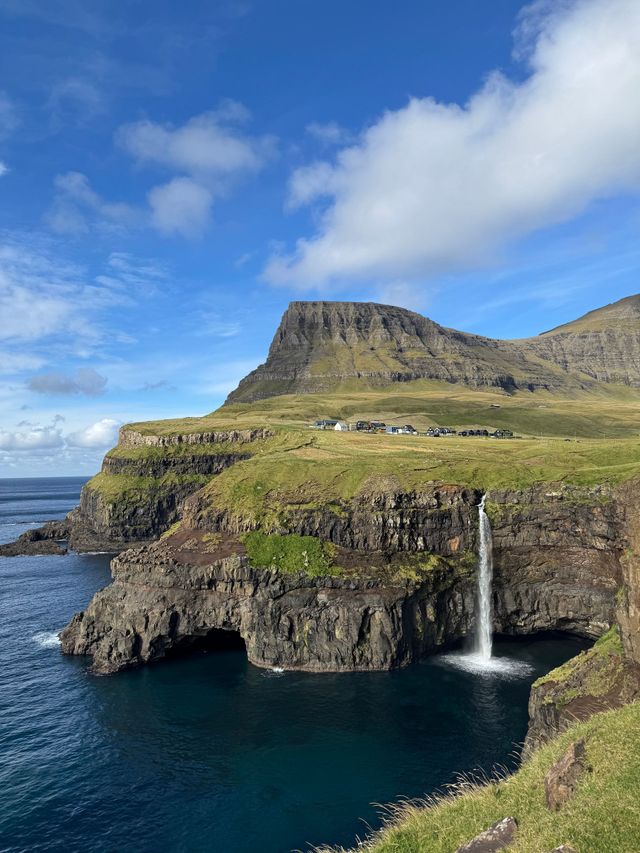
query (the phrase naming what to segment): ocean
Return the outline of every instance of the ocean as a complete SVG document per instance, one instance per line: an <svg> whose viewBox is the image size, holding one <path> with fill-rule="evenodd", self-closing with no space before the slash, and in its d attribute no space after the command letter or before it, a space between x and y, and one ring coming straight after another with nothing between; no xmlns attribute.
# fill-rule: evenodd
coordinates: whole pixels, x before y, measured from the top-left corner
<svg viewBox="0 0 640 853"><path fill-rule="evenodd" d="M464 669L455 655L436 656L404 670L386 673L324 674L270 672L252 667L241 649L203 653L108 677L89 674L87 660L62 656L56 634L110 579L108 555L74 555L0 559L0 851L112 852L284 853L323 843L349 845L381 821L379 804L427 795L465 773L514 766L516 747L526 736L528 691L534 679L578 652L585 644L572 638L549 637L497 642L495 652L509 667L488 672ZM6 542L45 520L63 517L78 501L82 478L0 480L0 542Z"/></svg>

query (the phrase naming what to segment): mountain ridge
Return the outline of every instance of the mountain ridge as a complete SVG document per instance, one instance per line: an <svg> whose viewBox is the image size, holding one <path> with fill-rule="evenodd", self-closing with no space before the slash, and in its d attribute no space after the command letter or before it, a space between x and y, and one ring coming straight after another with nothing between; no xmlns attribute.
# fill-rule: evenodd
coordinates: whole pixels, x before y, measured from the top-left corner
<svg viewBox="0 0 640 853"><path fill-rule="evenodd" d="M306 394L327 391L349 382L365 389L424 379L463 384L474 388L496 387L508 392L588 388L602 381L640 387L640 296L632 296L585 314L577 320L531 338L505 340L490 338L442 326L429 318L408 309L373 302L319 301L292 301L284 313L272 341L266 361L249 374L229 396L225 404L244 403L286 394Z"/></svg>

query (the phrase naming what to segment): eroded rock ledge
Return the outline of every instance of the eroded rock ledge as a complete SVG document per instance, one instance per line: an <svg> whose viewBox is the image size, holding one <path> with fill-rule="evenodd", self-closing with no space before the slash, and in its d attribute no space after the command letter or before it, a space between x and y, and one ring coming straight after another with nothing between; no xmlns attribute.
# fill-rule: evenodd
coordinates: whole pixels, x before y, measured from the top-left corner
<svg viewBox="0 0 640 853"><path fill-rule="evenodd" d="M172 550L166 543L161 542L124 552L112 562L113 583L95 596L86 611L76 615L60 635L64 653L93 655L93 670L107 673L159 659L217 629L238 632L245 642L249 660L258 666L317 671L380 670L404 665L429 651L460 638L469 630L473 613L474 583L468 572L458 575L445 568L435 568L422 583L407 581L390 586L375 578L349 577L313 577L252 568L240 548L219 560Z"/></svg>
<svg viewBox="0 0 640 853"><path fill-rule="evenodd" d="M341 550L335 563L348 568L335 577L310 577L302 572L293 574L250 567L242 546L236 519L225 512L198 514L196 498L191 501L189 519L201 526L190 528L187 524L159 542L123 552L112 563L114 582L96 595L85 612L76 616L62 634L63 652L93 655L94 668L105 673L155 660L216 630L237 631L244 640L249 658L255 665L324 671L391 668L409 663L443 645L465 638L474 628L477 536L476 493L457 487L434 486L419 495L389 494L359 498L347 512L291 511L283 531L318 536ZM622 575L620 561L625 547L624 514L609 492L534 491L492 494L491 512L494 530L494 631L505 634L526 634L556 629L596 639L612 624ZM379 567L420 551L437 558L432 569L411 579L399 579Z"/></svg>

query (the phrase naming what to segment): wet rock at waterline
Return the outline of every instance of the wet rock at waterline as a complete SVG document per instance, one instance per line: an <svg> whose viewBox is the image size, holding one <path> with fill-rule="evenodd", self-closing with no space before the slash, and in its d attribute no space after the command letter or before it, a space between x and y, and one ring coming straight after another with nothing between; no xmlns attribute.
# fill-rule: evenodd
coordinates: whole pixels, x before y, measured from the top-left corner
<svg viewBox="0 0 640 853"><path fill-rule="evenodd" d="M70 527L67 520L49 522L38 528L26 531L18 539L8 543L0 545L0 556L10 557L19 556L62 555L67 553L66 543L70 535Z"/></svg>

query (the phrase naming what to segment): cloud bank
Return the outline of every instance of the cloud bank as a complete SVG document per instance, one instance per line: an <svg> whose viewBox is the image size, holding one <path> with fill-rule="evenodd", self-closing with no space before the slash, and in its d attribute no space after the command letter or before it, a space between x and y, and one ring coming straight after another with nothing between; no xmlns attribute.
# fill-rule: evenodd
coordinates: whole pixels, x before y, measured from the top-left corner
<svg viewBox="0 0 640 853"><path fill-rule="evenodd" d="M592 202L623 192L640 190L640 5L637 0L579 0L567 3L538 2L524 9L516 36L516 54L529 65L530 73L525 82L515 83L496 71L464 106L438 103L433 98L414 98L401 110L387 112L361 135L357 143L340 151L333 161L319 161L296 171L290 181L289 204L294 207L314 202L325 205L315 235L299 239L293 252L272 255L264 274L268 281L310 288L347 277L380 280L433 275L490 261L510 241L577 215Z"/></svg>
<svg viewBox="0 0 640 853"><path fill-rule="evenodd" d="M116 444L118 435L119 422L111 418L104 418L82 430L72 433L67 436L67 445L71 447L78 447L98 449L99 448L107 448Z"/></svg>
<svg viewBox="0 0 640 853"><path fill-rule="evenodd" d="M24 424L24 429L13 431L0 431L0 454L11 457L15 452L24 453L47 454L53 450L81 448L105 450L116 444L120 423L112 418L104 418L78 431L63 435L60 424L64 419L58 415L50 425Z"/></svg>
<svg viewBox="0 0 640 853"><path fill-rule="evenodd" d="M28 389L37 393L55 395L74 395L99 396L106 391L107 379L92 368L79 368L73 376L57 372L47 373L32 377L27 384Z"/></svg>

